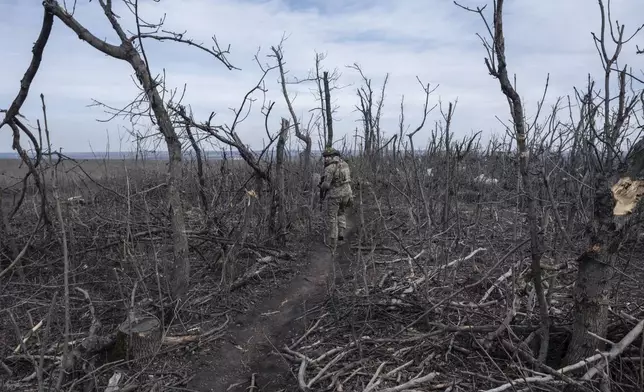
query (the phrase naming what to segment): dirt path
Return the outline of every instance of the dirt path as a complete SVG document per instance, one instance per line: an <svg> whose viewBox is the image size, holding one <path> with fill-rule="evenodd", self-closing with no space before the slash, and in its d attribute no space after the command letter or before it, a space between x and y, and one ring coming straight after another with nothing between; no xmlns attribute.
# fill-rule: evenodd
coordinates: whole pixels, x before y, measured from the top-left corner
<svg viewBox="0 0 644 392"><path fill-rule="evenodd" d="M191 389L199 391L229 392L248 391L252 373L256 373L257 391L288 391L297 386L297 382L288 365L276 352L289 342L288 338L295 333L302 333L303 324L295 320L305 312L321 302L326 298L328 277L333 273L333 257L329 249L321 244L313 244L308 253L309 264L294 278L281 289L278 289L251 311L234 320L227 335L222 340L219 347L207 356L202 357L197 365L196 374L188 386Z"/></svg>

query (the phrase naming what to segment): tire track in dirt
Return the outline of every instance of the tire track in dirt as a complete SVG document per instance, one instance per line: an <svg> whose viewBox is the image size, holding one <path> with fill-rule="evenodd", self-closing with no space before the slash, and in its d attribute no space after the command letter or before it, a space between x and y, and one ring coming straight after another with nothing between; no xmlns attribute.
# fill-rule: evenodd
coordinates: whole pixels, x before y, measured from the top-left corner
<svg viewBox="0 0 644 392"><path fill-rule="evenodd" d="M328 287L327 281L333 270L333 257L331 251L323 244L313 244L308 253L309 264L282 289L277 290L252 310L236 319L222 340L219 348L200 358L195 376L188 385L190 389L198 391L229 392L247 391L249 386L252 373L256 373L256 380L259 391L287 391L298 385L287 362L277 354L274 347L280 350L293 334L302 331L303 326L296 319L308 309L322 302L326 297Z"/></svg>

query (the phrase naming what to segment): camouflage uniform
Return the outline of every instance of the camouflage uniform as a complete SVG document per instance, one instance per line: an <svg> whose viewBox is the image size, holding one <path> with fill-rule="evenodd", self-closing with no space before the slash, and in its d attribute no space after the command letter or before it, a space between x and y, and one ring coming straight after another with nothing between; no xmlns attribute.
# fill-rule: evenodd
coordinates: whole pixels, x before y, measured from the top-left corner
<svg viewBox="0 0 644 392"><path fill-rule="evenodd" d="M335 149L327 149L323 155L325 158L324 179L320 186L322 190L327 190L328 207L327 212L327 223L329 226L328 231L327 244L332 245L338 240L343 240L347 224L347 210L351 206L353 199L351 184L351 176L350 169L347 163L341 159L340 155Z"/></svg>

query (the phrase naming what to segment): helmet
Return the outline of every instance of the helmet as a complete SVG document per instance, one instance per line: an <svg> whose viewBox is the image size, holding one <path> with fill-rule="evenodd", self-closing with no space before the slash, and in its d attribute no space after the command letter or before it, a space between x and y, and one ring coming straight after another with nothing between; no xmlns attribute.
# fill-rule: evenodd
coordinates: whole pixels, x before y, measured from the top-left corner
<svg viewBox="0 0 644 392"><path fill-rule="evenodd" d="M322 156L325 157L340 156L340 152L330 146L323 151Z"/></svg>

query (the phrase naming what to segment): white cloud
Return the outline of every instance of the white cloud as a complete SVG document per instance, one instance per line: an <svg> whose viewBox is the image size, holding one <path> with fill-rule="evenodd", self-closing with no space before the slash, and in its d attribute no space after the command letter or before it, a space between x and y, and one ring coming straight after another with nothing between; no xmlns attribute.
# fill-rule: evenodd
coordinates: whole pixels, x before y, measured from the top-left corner
<svg viewBox="0 0 644 392"><path fill-rule="evenodd" d="M339 106L335 127L337 135L351 134L358 124L353 109L357 101L355 90L360 81L356 72L344 66L357 62L378 89L386 73L390 73L382 128L390 135L397 131L400 97L405 95L407 121L412 128L418 124L424 96L415 76L438 87L430 102L459 100L452 130L459 136L479 129L488 135L501 129L495 117L508 118L507 104L495 80L488 74L483 61L485 53L475 33L484 33L484 26L478 16L459 9L450 1L322 0L193 0L152 2L142 1L140 13L149 21L156 21L165 13L167 30L186 31L190 37L206 43L214 33L222 46L231 45L230 61L242 71L229 71L207 54L172 43L147 42L146 50L154 72L165 70L170 87L189 87L184 102L191 104L197 116L205 119L212 110L220 121L231 121L232 115L228 108L238 106L245 92L255 84L261 74L252 57L261 46L260 59L267 63L270 45L277 45L285 32L289 37L284 45L285 61L290 76L304 78L313 67L314 51L328 53L324 66L328 69L338 68L343 74L339 84L350 86L334 92L333 102ZM87 45L57 20L41 68L22 112L34 124L40 113L39 93L44 93L48 103L50 124L55 144L69 151L100 150L107 142L106 130L110 133L113 145L125 122L97 123L96 118L107 118L99 108L87 108L93 98L114 106L123 106L138 93L128 64L107 57ZM510 72L517 74L518 87L530 114L541 96L546 75L550 73L550 103L559 95L572 93L572 86L584 86L588 72L599 78L601 67L590 33L599 29L598 3L585 0L544 0L537 2L507 2L505 15L506 45ZM38 3L0 0L0 44L3 48L3 71L0 75L0 107L7 107L16 93L40 27L42 12ZM97 3L79 0L75 16L99 37L115 42L115 37ZM644 3L638 0L612 0L612 17L627 25L627 33L644 21ZM262 117L256 104L254 113L239 129L245 141L255 147L261 146L265 135ZM276 101L271 126L278 128L279 117L287 114L277 81L278 75L274 72L267 77L268 99ZM316 103L306 84L289 86L292 95L297 92L296 112L305 116ZM634 56L634 44L625 48L622 59L639 70L644 58ZM424 143L440 113L434 111L424 133L419 134L417 144ZM11 146L8 129L0 130L0 151L10 151ZM117 12L128 27L133 26L130 16L121 5ZM462 5L473 6L484 4L471 0L463 0ZM644 33L638 41L644 44Z"/></svg>

